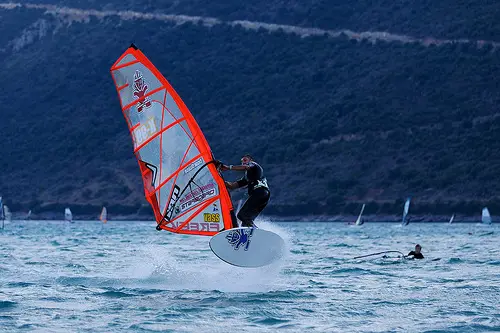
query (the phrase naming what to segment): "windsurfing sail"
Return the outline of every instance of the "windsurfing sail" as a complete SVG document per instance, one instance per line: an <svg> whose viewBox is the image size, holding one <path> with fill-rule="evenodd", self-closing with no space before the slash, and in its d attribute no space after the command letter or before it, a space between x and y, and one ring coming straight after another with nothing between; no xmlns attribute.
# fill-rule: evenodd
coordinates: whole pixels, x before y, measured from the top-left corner
<svg viewBox="0 0 500 333"><path fill-rule="evenodd" d="M11 214L10 210L7 205L3 205L4 215L5 220L9 222L12 220L12 212Z"/></svg>
<svg viewBox="0 0 500 333"><path fill-rule="evenodd" d="M222 177L217 169L210 147L195 119L174 89L150 61L136 46L132 44L111 67L111 74L119 96L120 104L132 138L134 152L138 162L143 181L146 198L153 210L157 224L157 229L162 229L177 233L212 236L224 229L231 229L236 221L231 200Z"/></svg>
<svg viewBox="0 0 500 333"><path fill-rule="evenodd" d="M107 221L107 211L106 207L103 207L99 218L102 223L106 223Z"/></svg>
<svg viewBox="0 0 500 333"><path fill-rule="evenodd" d="M26 216L26 220L30 219L32 212L30 209Z"/></svg>
<svg viewBox="0 0 500 333"><path fill-rule="evenodd" d="M64 217L65 217L65 221L70 222L72 222L73 218L72 213L70 209L71 208L65 208Z"/></svg>
<svg viewBox="0 0 500 333"><path fill-rule="evenodd" d="M0 197L0 218L2 221L2 229L4 229L4 217L3 206L2 197Z"/></svg>
<svg viewBox="0 0 500 333"><path fill-rule="evenodd" d="M358 217L355 223L357 225L362 225L364 222L362 218L362 216L365 206L365 204L363 204L362 208Z"/></svg>
<svg viewBox="0 0 500 333"><path fill-rule="evenodd" d="M487 207L484 207L482 211L482 223L485 224L491 224L492 222L491 216Z"/></svg>
<svg viewBox="0 0 500 333"><path fill-rule="evenodd" d="M409 223L409 219L408 221L407 217L409 210L411 200L410 196L406 201L404 207L402 222L401 224L404 225L408 225Z"/></svg>
<svg viewBox="0 0 500 333"><path fill-rule="evenodd" d="M453 214L450 219L449 222L449 224L453 223L455 215L456 214Z"/></svg>

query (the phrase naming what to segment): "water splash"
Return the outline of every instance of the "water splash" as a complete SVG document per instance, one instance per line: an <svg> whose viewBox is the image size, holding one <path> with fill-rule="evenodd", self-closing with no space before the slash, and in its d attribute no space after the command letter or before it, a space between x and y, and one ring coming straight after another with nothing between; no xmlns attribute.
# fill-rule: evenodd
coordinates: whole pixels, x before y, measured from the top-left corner
<svg viewBox="0 0 500 333"><path fill-rule="evenodd" d="M221 261L209 250L207 237L192 237L184 242L191 242L196 239L197 254L194 260L192 254L188 257L182 252L176 250L175 241L183 241L182 236L172 234L171 239L174 239L174 243L162 245L147 244L134 258L129 258L131 265L122 276L126 279L133 279L135 283L174 290L202 290L207 291L216 290L226 292L264 292L279 289L280 274L284 259L275 264L258 268L242 268L233 266ZM289 248L289 233L284 229L267 222L263 222L258 225L267 230L274 231L284 238Z"/></svg>

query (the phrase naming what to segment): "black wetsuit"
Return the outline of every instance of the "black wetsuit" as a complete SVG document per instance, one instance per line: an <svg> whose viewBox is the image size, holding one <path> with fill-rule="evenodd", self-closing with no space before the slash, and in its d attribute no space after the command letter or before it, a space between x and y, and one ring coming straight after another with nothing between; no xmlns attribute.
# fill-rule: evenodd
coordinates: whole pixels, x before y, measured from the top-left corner
<svg viewBox="0 0 500 333"><path fill-rule="evenodd" d="M252 161L249 165L251 167L245 172L245 176L237 181L239 187L248 186L248 198L243 205L237 215L238 219L242 222L242 227L251 227L255 218L259 215L266 206L270 197L270 193L262 167L258 164Z"/></svg>
<svg viewBox="0 0 500 333"><path fill-rule="evenodd" d="M412 252L409 252L408 256L413 256L414 259L424 259L424 257L422 253L417 253L414 251L410 251Z"/></svg>

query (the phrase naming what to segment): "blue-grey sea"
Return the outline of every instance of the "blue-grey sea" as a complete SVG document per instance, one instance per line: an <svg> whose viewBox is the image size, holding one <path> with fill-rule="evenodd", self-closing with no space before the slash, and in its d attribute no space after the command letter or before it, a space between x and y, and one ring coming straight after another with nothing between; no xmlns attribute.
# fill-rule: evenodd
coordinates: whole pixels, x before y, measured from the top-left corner
<svg viewBox="0 0 500 333"><path fill-rule="evenodd" d="M233 267L219 260L208 248L209 237L180 235L155 230L155 222L80 221L70 224L59 221L12 221L0 233L0 332L322 332L500 332L500 224L485 226L475 224L417 223L403 227L395 223L368 223L359 227L338 223L286 223L260 222L259 227L277 232L284 238L288 248L286 256L275 265L253 269ZM359 259L353 257L386 250L408 252L413 249L415 243L421 243L424 260L402 260L392 253L386 259L381 255Z"/></svg>

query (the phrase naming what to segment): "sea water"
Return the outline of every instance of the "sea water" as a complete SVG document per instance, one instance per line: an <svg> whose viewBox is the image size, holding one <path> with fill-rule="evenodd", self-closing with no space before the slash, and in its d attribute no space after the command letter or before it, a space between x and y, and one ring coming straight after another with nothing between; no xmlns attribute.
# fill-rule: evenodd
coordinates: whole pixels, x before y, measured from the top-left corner
<svg viewBox="0 0 500 333"><path fill-rule="evenodd" d="M362 226L350 226L343 223L276 223L261 221L258 226L278 233L286 240L288 254L279 262L271 266L250 269L230 266L213 255L208 246L209 237L181 235L155 230L155 222L133 222L109 221L106 225L96 221L77 221L71 224L60 221L12 221L0 233L0 332L357 332L500 332L500 225L483 226L474 224L416 223L403 227L395 223L367 223ZM390 250L408 253L416 243L422 244L423 260L403 260L395 253L357 259L352 257Z"/></svg>

